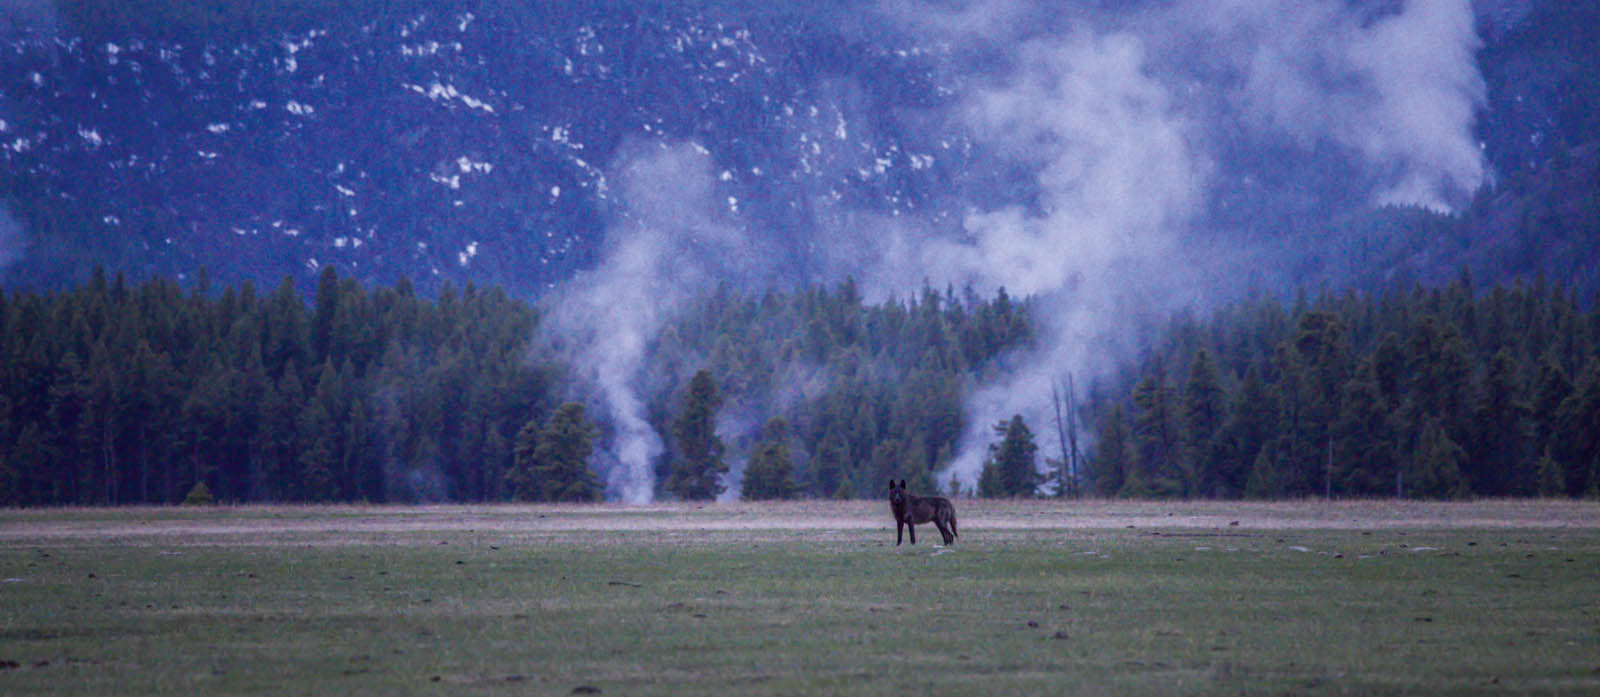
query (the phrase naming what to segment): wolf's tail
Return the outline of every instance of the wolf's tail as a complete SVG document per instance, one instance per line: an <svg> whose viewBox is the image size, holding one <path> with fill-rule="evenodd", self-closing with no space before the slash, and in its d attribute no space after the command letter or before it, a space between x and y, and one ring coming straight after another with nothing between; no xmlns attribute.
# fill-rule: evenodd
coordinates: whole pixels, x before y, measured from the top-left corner
<svg viewBox="0 0 1600 697"><path fill-rule="evenodd" d="M952 537L959 537L957 530L957 520L953 505L949 511L949 525Z"/></svg>

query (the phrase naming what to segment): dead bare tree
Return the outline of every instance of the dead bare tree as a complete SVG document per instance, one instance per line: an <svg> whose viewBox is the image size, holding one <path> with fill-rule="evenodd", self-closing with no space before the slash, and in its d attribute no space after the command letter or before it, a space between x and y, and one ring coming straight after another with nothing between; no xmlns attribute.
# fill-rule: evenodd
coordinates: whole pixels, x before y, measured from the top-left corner
<svg viewBox="0 0 1600 697"><path fill-rule="evenodd" d="M1064 416L1061 390L1056 383L1052 381L1052 400L1059 443L1062 454L1056 471L1057 495L1063 497L1076 494L1075 487L1078 475L1080 455L1077 435L1075 389L1072 373L1068 372L1065 388L1066 407Z"/></svg>

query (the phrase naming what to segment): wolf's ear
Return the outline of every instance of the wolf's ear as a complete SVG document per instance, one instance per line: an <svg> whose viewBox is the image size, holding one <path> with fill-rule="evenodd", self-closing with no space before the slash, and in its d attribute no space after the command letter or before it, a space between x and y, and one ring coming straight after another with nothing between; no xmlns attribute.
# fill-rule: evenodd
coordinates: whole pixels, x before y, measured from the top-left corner
<svg viewBox="0 0 1600 697"><path fill-rule="evenodd" d="M900 482L900 488L905 490L906 486L906 480L902 479Z"/></svg>
<svg viewBox="0 0 1600 697"><path fill-rule="evenodd" d="M894 489L895 487L895 483L893 479L891 479L889 483L889 487L890 489Z"/></svg>

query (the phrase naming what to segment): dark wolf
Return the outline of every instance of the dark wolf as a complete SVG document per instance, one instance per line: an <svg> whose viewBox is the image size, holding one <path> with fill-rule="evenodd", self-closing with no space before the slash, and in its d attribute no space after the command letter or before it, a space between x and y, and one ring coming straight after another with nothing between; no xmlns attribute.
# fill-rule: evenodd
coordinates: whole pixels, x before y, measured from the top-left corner
<svg viewBox="0 0 1600 697"><path fill-rule="evenodd" d="M957 521L953 505L948 499L941 497L926 497L912 496L907 493L905 480L901 480L898 484L892 479L889 484L889 498L891 510L896 522L897 546L901 544L902 531L909 531L910 543L915 544L915 525L933 522L940 532L946 545L952 545L957 535Z"/></svg>

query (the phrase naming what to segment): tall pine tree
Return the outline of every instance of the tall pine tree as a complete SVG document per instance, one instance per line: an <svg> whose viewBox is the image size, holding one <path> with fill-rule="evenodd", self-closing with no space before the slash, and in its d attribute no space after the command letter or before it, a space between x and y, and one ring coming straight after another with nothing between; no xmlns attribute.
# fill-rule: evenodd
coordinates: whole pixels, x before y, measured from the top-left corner
<svg viewBox="0 0 1600 697"><path fill-rule="evenodd" d="M997 443L991 444L989 457L984 465L984 471L980 476L980 495L988 497L1032 497L1043 479L1037 468L1037 446L1031 432L1020 415L1015 415L1008 420L1002 420L994 425L994 433L1002 439Z"/></svg>
<svg viewBox="0 0 1600 697"><path fill-rule="evenodd" d="M1116 404L1101 423L1093 456L1090 462L1091 476L1095 493L1100 496L1115 496L1122 490L1132 466L1128 429L1122 405Z"/></svg>
<svg viewBox="0 0 1600 697"><path fill-rule="evenodd" d="M1216 366L1209 352L1202 348L1196 351L1182 397L1182 465L1180 469L1183 484L1182 493L1187 498L1209 496L1216 494L1221 486L1220 471L1219 435L1226 415L1226 395L1219 381Z"/></svg>
<svg viewBox="0 0 1600 697"><path fill-rule="evenodd" d="M755 445L745 471L741 498L745 500L790 499L797 497L798 487L794 478L794 468L788 445L790 434L787 422L780 417L772 417L762 428L762 440Z"/></svg>
<svg viewBox="0 0 1600 697"><path fill-rule="evenodd" d="M702 369L693 376L672 429L676 447L676 457L672 465L666 488L682 500L712 500L723 491L724 485L721 479L729 468L723 459L725 446L715 431L717 410L721 407L721 398L710 372Z"/></svg>
<svg viewBox="0 0 1600 697"><path fill-rule="evenodd" d="M586 416L582 404L567 402L558 407L540 433L537 445L530 460L523 463L530 470L533 481L537 483L541 500L561 502L590 502L600 500L604 493L595 472L590 468L589 459L593 452L592 441L595 429Z"/></svg>

